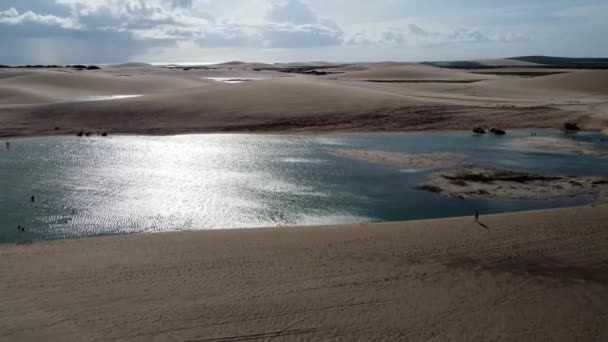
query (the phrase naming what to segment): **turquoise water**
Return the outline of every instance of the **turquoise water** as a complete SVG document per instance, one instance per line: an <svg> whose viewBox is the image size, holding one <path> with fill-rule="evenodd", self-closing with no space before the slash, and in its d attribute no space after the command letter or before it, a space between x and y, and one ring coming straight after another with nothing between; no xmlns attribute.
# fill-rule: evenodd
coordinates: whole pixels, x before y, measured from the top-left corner
<svg viewBox="0 0 608 342"><path fill-rule="evenodd" d="M304 136L243 134L220 134L165 136L120 136L81 138L68 136L13 139L9 150L2 144L0 152L0 242L14 242L53 238L199 229L326 224L403 220L468 215L477 210L487 213L589 204L593 198L586 196L554 200L463 200L443 198L436 194L416 190L415 186L428 177L429 172L395 168L329 155L327 149L357 149L423 153L445 151L466 154L470 163L500 168L574 175L608 175L608 159L604 158L545 152L516 150L508 146L511 139L531 135L526 131L517 131L501 137L491 135L475 136L467 132L396 134L356 134ZM607 148L597 133L579 133L576 139ZM558 131L537 131L539 136L569 137ZM17 225L26 227L26 232L17 231ZM36 202L29 201L33 194Z"/></svg>

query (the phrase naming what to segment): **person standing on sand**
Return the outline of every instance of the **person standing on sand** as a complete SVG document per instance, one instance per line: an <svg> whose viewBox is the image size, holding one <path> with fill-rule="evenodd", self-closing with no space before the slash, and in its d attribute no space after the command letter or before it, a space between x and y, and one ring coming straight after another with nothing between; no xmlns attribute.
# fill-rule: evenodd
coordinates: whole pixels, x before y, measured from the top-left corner
<svg viewBox="0 0 608 342"><path fill-rule="evenodd" d="M479 212L477 209L475 212L475 221L478 221L479 219Z"/></svg>

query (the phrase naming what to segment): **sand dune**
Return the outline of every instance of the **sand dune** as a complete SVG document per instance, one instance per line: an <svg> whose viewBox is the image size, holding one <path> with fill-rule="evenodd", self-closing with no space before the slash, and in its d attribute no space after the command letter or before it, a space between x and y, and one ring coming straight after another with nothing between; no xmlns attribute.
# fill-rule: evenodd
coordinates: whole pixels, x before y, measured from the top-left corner
<svg viewBox="0 0 608 342"><path fill-rule="evenodd" d="M220 64L207 65L207 67L212 68L221 68L225 69L230 68L235 69L239 69L243 70L243 69L266 68L276 68L277 66L273 64L265 63L253 62L231 61L232 62L218 63Z"/></svg>
<svg viewBox="0 0 608 342"><path fill-rule="evenodd" d="M468 92L476 92L482 95L496 95L514 99L521 98L546 99L551 98L557 101L565 100L565 97L569 97L568 101L581 101L581 95L586 95L586 100L594 100L594 96L598 96L595 100L603 102L607 100L603 97L608 94L608 71L602 70L594 70L590 71L576 71L539 77L525 78L498 78L462 87L462 89Z"/></svg>
<svg viewBox="0 0 608 342"><path fill-rule="evenodd" d="M47 96L36 92L31 91L26 88L4 87L0 86L0 105L13 104L36 104L52 102L54 97Z"/></svg>
<svg viewBox="0 0 608 342"><path fill-rule="evenodd" d="M282 341L307 340L380 341L564 341L607 340L608 287L608 206L494 215L482 215L479 224L471 217L398 223L304 228L231 230L119 236L37 243L30 245L0 245L0 298L3 315L0 325L0 339L8 341L236 341L263 340Z"/></svg>
<svg viewBox="0 0 608 342"><path fill-rule="evenodd" d="M212 131L292 131L297 130L320 131L355 130L467 129L480 124L497 127L512 127L516 125L561 125L564 120L571 120L572 116L553 109L524 109L516 111L467 105L469 100L454 105L454 99L439 98L434 95L427 97L404 94L400 90L372 88L363 85L306 78L282 78L230 85L213 82L206 86L124 100L80 103L67 103L1 111L7 123L0 128L0 135L49 134L73 133L82 129L148 133L170 133ZM24 119L28 124L26 128L20 124ZM56 126L60 126L62 130L51 130ZM13 121L15 117L21 117L19 121ZM525 117L527 121L515 119Z"/></svg>
<svg viewBox="0 0 608 342"><path fill-rule="evenodd" d="M485 97L502 98L517 106L518 100L531 100L539 105L548 105L552 106L569 105L568 110L578 110L571 105L594 106L607 102L608 88L608 71L598 70L591 71L574 71L566 73L535 77L503 77L497 76L493 79L471 84L449 86L444 86L442 90L447 90L451 93L458 94L473 94L478 97ZM592 107L586 106L577 109L587 112L593 111ZM432 90L429 86L424 89Z"/></svg>
<svg viewBox="0 0 608 342"><path fill-rule="evenodd" d="M35 71L25 70L5 69L0 69L0 80L28 75L35 73Z"/></svg>
<svg viewBox="0 0 608 342"><path fill-rule="evenodd" d="M388 66L380 67L374 67L367 70L347 72L343 73L338 76L341 79L376 79L380 80L387 79L420 80L464 80L488 78L488 76L476 75L461 71L435 67L431 66L411 64L411 65Z"/></svg>
<svg viewBox="0 0 608 342"><path fill-rule="evenodd" d="M152 67L152 65L147 63L134 62L130 62L128 63L117 64L113 64L103 67L114 68L118 68L116 69L125 68L141 68Z"/></svg>
<svg viewBox="0 0 608 342"><path fill-rule="evenodd" d="M319 61L314 61L310 62L298 62L278 63L274 64L275 66L282 67L325 67L338 66L342 64L338 63L335 63Z"/></svg>
<svg viewBox="0 0 608 342"><path fill-rule="evenodd" d="M371 92L363 88L351 87L335 83L299 78L278 78L278 79L249 82L228 86L220 86L195 89L177 94L156 96L161 101L177 101L201 108L208 108L220 111L233 111L269 113L300 113L323 112L323 107L331 111L350 110L358 108L378 108L387 105L408 102L403 99L379 92Z"/></svg>
<svg viewBox="0 0 608 342"><path fill-rule="evenodd" d="M339 72L344 72L361 71L368 70L371 68L368 66L361 65L355 64L357 65L350 65L335 67L333 67L325 69L318 70L318 71Z"/></svg>
<svg viewBox="0 0 608 342"><path fill-rule="evenodd" d="M378 62L372 62L358 63L358 65L364 66L370 68L378 68L389 67L404 66L419 65L421 64L411 62L407 62L387 61L382 61Z"/></svg>
<svg viewBox="0 0 608 342"><path fill-rule="evenodd" d="M98 72L82 72L76 71L72 72L44 71L46 72L27 73L9 78L0 79L0 101L5 104L22 104L70 100L82 96L107 95L136 94L147 94L174 91L201 86L206 84L200 81L183 78L149 75L138 75L138 77L121 77Z"/></svg>
<svg viewBox="0 0 608 342"><path fill-rule="evenodd" d="M561 127L565 121L579 122L585 129L601 129L608 126L608 99L606 95L606 71L587 71L531 78L516 78L493 75L476 75L468 72L415 64L414 63L363 63L340 67L344 73L324 76L314 76L268 70L257 71L241 63L219 66L216 70L194 69L186 70L128 64L120 68L109 67L93 71L21 69L0 71L0 135L62 134L87 129L105 129L118 132L169 133L212 131L297 131L374 130L469 129L479 125L508 128L531 127ZM139 98L103 102L68 103L80 97L100 95L145 95ZM268 78L260 81L228 85L207 78ZM362 82L366 80L385 80L390 83ZM466 83L480 78L487 79L474 83ZM52 130L59 125L62 130Z"/></svg>
<svg viewBox="0 0 608 342"><path fill-rule="evenodd" d="M472 61L484 66L493 67L522 67L520 66L528 67L532 67L536 66L538 67L542 67L542 64L535 63L517 60L512 59L508 59L502 58L504 59L481 59Z"/></svg>
<svg viewBox="0 0 608 342"><path fill-rule="evenodd" d="M604 70L596 70L592 71L582 71L555 75L551 75L540 78L536 78L529 80L519 80L512 82L523 86L545 89L563 90L582 93L608 95L608 71Z"/></svg>
<svg viewBox="0 0 608 342"><path fill-rule="evenodd" d="M145 75L139 75L135 78L125 77L113 77L100 73L95 73L69 72L48 72L32 74L8 79L0 80L0 85L18 87L26 87L33 89L58 88L58 91L65 89L66 91L73 90L111 91L116 92L139 90L143 93L152 93L196 87L202 84L190 81L192 80L174 77L157 77Z"/></svg>

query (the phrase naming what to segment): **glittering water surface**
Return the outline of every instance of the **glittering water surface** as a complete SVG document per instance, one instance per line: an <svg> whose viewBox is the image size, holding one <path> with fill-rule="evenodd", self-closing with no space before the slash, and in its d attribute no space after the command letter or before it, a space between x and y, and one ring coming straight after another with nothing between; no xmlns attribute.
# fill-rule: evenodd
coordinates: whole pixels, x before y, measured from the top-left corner
<svg viewBox="0 0 608 342"><path fill-rule="evenodd" d="M205 79L211 80L224 83L235 84L251 81L264 80L270 78L239 78L219 77L206 77Z"/></svg>
<svg viewBox="0 0 608 342"><path fill-rule="evenodd" d="M530 134L521 130L502 137L490 136L476 137L464 132L411 134L364 134L309 136L226 134L169 136L111 136L106 138L48 137L13 139L10 149L0 149L0 243L38 239L108 234L220 228L323 224L397 220L467 215L477 209L485 213L553 207L590 203L590 196L544 201L518 200L483 200L467 201L443 198L414 188L430 174L413 169L399 169L330 155L324 151L334 148L398 151L414 153L448 151L466 154L472 163L502 168L579 175L605 175L608 165L607 158L516 150L509 147L508 140ZM608 148L606 143L599 142L599 133L578 133L578 139ZM539 135L566 138L558 131L541 131ZM17 231L17 225L27 227L25 232ZM33 194L36 202L29 201Z"/></svg>
<svg viewBox="0 0 608 342"><path fill-rule="evenodd" d="M84 96L75 98L69 102L83 102L104 101L115 100L131 98L140 97L143 95L94 95L90 96Z"/></svg>

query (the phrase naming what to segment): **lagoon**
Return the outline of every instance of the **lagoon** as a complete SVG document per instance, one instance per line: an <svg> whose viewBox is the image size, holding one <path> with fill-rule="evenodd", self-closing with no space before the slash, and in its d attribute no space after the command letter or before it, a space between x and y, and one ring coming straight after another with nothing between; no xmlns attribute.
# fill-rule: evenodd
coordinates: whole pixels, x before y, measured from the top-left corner
<svg viewBox="0 0 608 342"><path fill-rule="evenodd" d="M570 154L552 150L523 149L514 147L513 141L530 135L530 131L510 131L506 136L476 136L468 132L368 133L321 135L207 134L168 136L113 135L109 137L91 137L59 136L11 139L11 148L0 150L0 244L43 239L184 230L330 224L392 221L470 215L479 210L482 214L589 204L594 198L588 195L548 200L459 200L416 189L433 171L388 166L337 156L327 152L333 149L349 149L412 153L450 152L465 155L467 163L488 167L542 173L573 175L607 176L608 160L605 156ZM602 142L599 133L582 132L576 134L576 139L600 149L608 149L608 143ZM538 136L568 139L572 137L556 130L535 130ZM17 231L17 225L27 227L25 232ZM33 194L36 202L29 201Z"/></svg>

